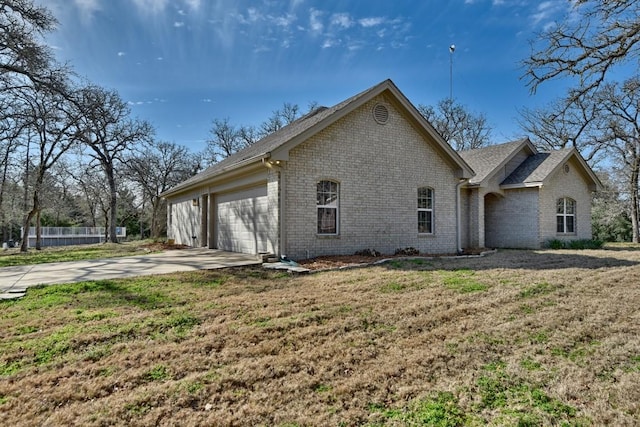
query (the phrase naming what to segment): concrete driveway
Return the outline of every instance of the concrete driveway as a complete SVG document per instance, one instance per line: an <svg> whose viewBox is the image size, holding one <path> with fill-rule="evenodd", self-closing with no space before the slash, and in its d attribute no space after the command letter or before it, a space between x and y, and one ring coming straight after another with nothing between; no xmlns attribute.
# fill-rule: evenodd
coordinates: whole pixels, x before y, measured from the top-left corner
<svg viewBox="0 0 640 427"><path fill-rule="evenodd" d="M259 264L262 262L255 255L251 255L227 252L203 248L165 251L161 253L135 256L81 261L52 263L0 268L0 299L9 299L23 297L28 287L44 284L69 283L96 280L122 278L146 275L209 269L213 269L236 266Z"/></svg>

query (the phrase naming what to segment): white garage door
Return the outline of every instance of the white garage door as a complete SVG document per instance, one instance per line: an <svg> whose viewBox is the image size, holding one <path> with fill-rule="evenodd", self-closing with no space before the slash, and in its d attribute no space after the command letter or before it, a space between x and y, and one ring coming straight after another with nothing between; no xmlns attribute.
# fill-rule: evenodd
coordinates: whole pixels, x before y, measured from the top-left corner
<svg viewBox="0 0 640 427"><path fill-rule="evenodd" d="M267 251L267 243L269 234L267 189L265 185L236 192L216 195L216 224L215 228L216 234L217 248L223 250L254 254Z"/></svg>

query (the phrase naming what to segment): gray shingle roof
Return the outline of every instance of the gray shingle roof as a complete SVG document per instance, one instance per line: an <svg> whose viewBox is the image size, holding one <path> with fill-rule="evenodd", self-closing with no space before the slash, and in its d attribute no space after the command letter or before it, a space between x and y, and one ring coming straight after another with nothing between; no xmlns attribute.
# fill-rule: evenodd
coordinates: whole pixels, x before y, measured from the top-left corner
<svg viewBox="0 0 640 427"><path fill-rule="evenodd" d="M528 158L501 183L501 185L514 185L543 182L567 157L572 151L571 147L550 152L538 153Z"/></svg>
<svg viewBox="0 0 640 427"><path fill-rule="evenodd" d="M410 110L409 115L414 115L414 120L436 139L444 155L460 168L461 176L470 176L473 172L469 166L451 148L424 119L411 104L390 79L388 79L329 108L323 107L319 108L260 140L248 147L211 166L202 172L181 183L162 194L163 197L185 191L217 177L227 172L270 157L273 153L278 154L278 149L285 149L291 143L301 142L314 133L348 113L362 102L366 102L370 98L382 93L386 90L391 90L399 104Z"/></svg>
<svg viewBox="0 0 640 427"><path fill-rule="evenodd" d="M325 107L321 107L285 126L273 133L268 135L255 143L226 158L167 191L164 195L174 193L215 176L227 170L231 170L247 161L267 156L271 152L293 138L300 135L322 121L359 99L376 90L383 85L392 82L388 79L379 84L349 98L329 108Z"/></svg>
<svg viewBox="0 0 640 427"><path fill-rule="evenodd" d="M529 138L524 138L519 140L485 147L476 149L460 151L459 154L463 159L474 171L476 175L470 179L469 184L479 184L487 178L492 173L510 156L521 146L527 142Z"/></svg>

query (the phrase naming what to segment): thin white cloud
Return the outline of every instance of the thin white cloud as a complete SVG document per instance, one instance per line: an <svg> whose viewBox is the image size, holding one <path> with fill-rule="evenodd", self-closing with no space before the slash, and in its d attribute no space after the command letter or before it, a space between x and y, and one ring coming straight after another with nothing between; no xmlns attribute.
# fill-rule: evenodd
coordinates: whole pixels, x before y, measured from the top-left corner
<svg viewBox="0 0 640 427"><path fill-rule="evenodd" d="M331 25L341 27L346 29L349 28L354 25L354 21L353 21L348 13L336 13L331 16Z"/></svg>
<svg viewBox="0 0 640 427"><path fill-rule="evenodd" d="M267 46L258 46L252 50L254 51L252 52L257 53L262 53L271 51L271 49Z"/></svg>
<svg viewBox="0 0 640 427"><path fill-rule="evenodd" d="M322 45L322 48L325 49L334 47L338 45L339 43L339 41L338 40L330 39L325 39L325 40Z"/></svg>
<svg viewBox="0 0 640 427"><path fill-rule="evenodd" d="M73 0L78 10L82 21L86 23L90 22L95 12L101 10L100 4L100 0Z"/></svg>
<svg viewBox="0 0 640 427"><path fill-rule="evenodd" d="M315 9L310 9L310 16L309 21L311 32L317 34L322 33L324 26L321 19L323 12Z"/></svg>
<svg viewBox="0 0 640 427"><path fill-rule="evenodd" d="M367 28L377 26L383 24L385 21L385 19L381 17L366 17L368 18L363 18L357 21L363 27Z"/></svg>
<svg viewBox="0 0 640 427"><path fill-rule="evenodd" d="M552 22L547 21L553 21L554 17L561 13L565 10L567 6L567 2L563 0L552 0L550 1L545 1L539 4L536 9L535 13L531 14L531 19L534 26L536 26L542 23L543 27L547 28L551 25L556 25Z"/></svg>
<svg viewBox="0 0 640 427"><path fill-rule="evenodd" d="M193 10L199 10L201 6L201 0L185 0L185 2L189 8L190 8Z"/></svg>
<svg viewBox="0 0 640 427"><path fill-rule="evenodd" d="M297 19L295 15L291 14L285 14L287 15L279 16L269 16L267 17L271 22L277 26L286 28L290 27L293 23Z"/></svg>
<svg viewBox="0 0 640 427"><path fill-rule="evenodd" d="M264 19L261 13L255 8L249 8L247 11L247 22L250 23L254 23L260 20Z"/></svg>
<svg viewBox="0 0 640 427"><path fill-rule="evenodd" d="M168 3L168 0L132 0L133 2L140 11L144 13L158 13L164 11Z"/></svg>
<svg viewBox="0 0 640 427"><path fill-rule="evenodd" d="M178 21L174 22L173 26L176 28L180 28L184 26L186 24L182 21Z"/></svg>
<svg viewBox="0 0 640 427"><path fill-rule="evenodd" d="M498 6L503 5L505 4L505 0L493 0L492 3L494 6Z"/></svg>
<svg viewBox="0 0 640 427"><path fill-rule="evenodd" d="M122 51L118 51L120 52L117 52L117 56L120 57L125 56L126 54L126 53Z"/></svg>

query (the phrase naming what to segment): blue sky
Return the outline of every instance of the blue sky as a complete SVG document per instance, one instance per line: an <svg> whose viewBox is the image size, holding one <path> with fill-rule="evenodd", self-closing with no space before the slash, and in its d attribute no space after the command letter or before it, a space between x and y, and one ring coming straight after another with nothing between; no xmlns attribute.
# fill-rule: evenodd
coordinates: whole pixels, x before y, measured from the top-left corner
<svg viewBox="0 0 640 427"><path fill-rule="evenodd" d="M523 71L518 64L531 52L529 42L538 33L568 13L571 2L564 0L537 1L517 0L397 0L339 1L291 0L285 1L169 0L39 0L53 11L59 22L58 30L46 37L59 60L69 62L78 74L99 85L117 90L130 105L134 116L150 121L157 130L157 139L185 145L194 151L203 149L213 118L229 118L235 124L259 124L285 102L298 103L304 110L311 101L330 106L390 77L414 104L434 104L450 95L450 44L457 46L453 55L453 97L471 110L484 113L493 129L494 142L502 142L522 135L517 123L517 109L542 105L563 93L562 82L547 83L532 97L521 78Z"/></svg>

